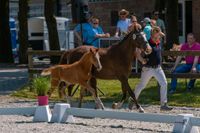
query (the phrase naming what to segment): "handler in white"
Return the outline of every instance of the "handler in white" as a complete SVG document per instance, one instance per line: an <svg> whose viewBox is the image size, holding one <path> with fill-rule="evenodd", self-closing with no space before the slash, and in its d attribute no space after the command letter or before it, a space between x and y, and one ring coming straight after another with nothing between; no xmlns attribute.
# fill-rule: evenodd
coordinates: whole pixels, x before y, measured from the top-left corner
<svg viewBox="0 0 200 133"><path fill-rule="evenodd" d="M136 88L134 92L137 100L141 92L146 86L149 80L153 77L158 81L161 87L160 90L160 99L161 105L160 109L163 110L172 110L172 108L167 105L167 82L166 77L161 66L161 60L162 62L161 55L161 49L159 45L160 45L160 38L165 35L162 33L159 27L155 26L156 27L152 27L151 36L151 37L148 41L150 45L152 48L152 53L148 55L144 55L146 56L141 60L139 61L143 62L143 66L141 75L141 79L140 83L136 86Z"/></svg>

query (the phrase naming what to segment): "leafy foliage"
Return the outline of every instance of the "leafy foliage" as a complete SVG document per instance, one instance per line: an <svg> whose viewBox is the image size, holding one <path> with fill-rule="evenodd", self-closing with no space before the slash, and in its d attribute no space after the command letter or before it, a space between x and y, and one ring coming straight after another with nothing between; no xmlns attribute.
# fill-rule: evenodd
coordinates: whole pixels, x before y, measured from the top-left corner
<svg viewBox="0 0 200 133"><path fill-rule="evenodd" d="M47 95L48 90L50 86L49 81L48 79L43 77L38 77L40 78L35 78L33 81L33 85L32 86L35 90L38 96L43 96Z"/></svg>

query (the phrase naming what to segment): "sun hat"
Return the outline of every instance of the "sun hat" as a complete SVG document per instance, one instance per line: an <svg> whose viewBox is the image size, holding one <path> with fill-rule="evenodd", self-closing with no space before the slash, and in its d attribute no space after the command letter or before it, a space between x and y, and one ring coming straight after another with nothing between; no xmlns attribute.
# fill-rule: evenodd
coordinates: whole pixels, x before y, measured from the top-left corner
<svg viewBox="0 0 200 133"><path fill-rule="evenodd" d="M129 15L129 11L128 11L124 9L123 9L119 11L119 16L122 15L127 15L125 16Z"/></svg>
<svg viewBox="0 0 200 133"><path fill-rule="evenodd" d="M146 17L143 19L144 24L145 23L150 23L151 22L150 18Z"/></svg>

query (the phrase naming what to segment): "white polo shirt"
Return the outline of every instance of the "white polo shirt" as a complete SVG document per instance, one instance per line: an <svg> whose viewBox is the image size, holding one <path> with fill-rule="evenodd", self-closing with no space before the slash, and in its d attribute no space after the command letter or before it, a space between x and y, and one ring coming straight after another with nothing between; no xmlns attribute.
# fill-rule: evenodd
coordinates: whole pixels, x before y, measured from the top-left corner
<svg viewBox="0 0 200 133"><path fill-rule="evenodd" d="M117 24L117 28L121 29L120 30L120 32L127 32L128 31L128 27L131 23L130 19L126 18L125 20L118 20Z"/></svg>

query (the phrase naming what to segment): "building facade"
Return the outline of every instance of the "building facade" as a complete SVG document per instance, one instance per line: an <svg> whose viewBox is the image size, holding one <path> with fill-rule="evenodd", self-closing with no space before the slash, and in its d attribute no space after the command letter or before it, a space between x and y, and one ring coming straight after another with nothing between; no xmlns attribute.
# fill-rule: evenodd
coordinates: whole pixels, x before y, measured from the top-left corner
<svg viewBox="0 0 200 133"><path fill-rule="evenodd" d="M124 8L125 9L129 11L130 13L134 13L138 16L138 20L140 21L145 17L151 17L151 12L154 10L155 0L90 0L90 2L89 6L94 15L100 18L101 24L104 29L106 32L110 32L112 35L115 31L115 26L118 19L118 11ZM200 23L200 18L199 20L200 14L200 0L179 0L179 29L179 41L180 43L186 41L186 37L187 33L193 32L198 42L199 41L200 43L200 29L199 31ZM162 12L162 16L165 16L165 11Z"/></svg>
<svg viewBox="0 0 200 133"><path fill-rule="evenodd" d="M129 11L130 13L134 13L137 14L138 20L139 21L141 21L145 16L151 17L151 12L154 10L155 0L89 0L89 7L91 11L92 11L94 16L98 17L100 20L100 24L103 28L105 32L109 32L112 36L113 35L115 31L115 27L118 19L118 11L124 8L125 9ZM200 29L199 31L200 23L200 0L179 0L179 38L180 42L184 42L186 37L187 33L192 32L194 33L196 38L200 43ZM44 16L44 0L30 0L29 3L29 17ZM71 18L71 6L67 4L66 0L56 0L55 8L56 10L56 16L61 16L69 18ZM10 3L10 16L16 18L17 20L18 6L18 0L11 0L14 1ZM162 16L165 16L165 11L162 12Z"/></svg>

